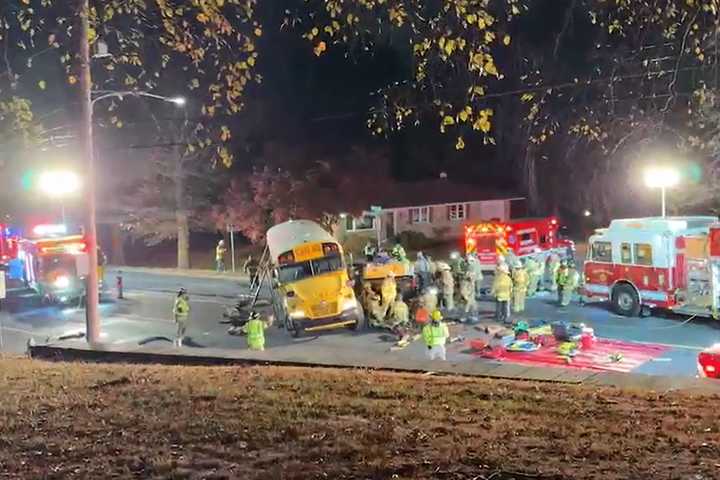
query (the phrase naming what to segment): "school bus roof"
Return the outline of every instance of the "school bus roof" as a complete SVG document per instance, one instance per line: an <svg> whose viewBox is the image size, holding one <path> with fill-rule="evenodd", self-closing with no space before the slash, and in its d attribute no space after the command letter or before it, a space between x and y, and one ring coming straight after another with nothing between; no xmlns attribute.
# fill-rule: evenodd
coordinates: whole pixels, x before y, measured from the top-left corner
<svg viewBox="0 0 720 480"><path fill-rule="evenodd" d="M309 220L293 220L273 226L267 231L266 240L270 255L273 262L277 261L279 255L289 251L301 244L305 243L324 242L330 242L337 243L337 240L334 238L318 224Z"/></svg>

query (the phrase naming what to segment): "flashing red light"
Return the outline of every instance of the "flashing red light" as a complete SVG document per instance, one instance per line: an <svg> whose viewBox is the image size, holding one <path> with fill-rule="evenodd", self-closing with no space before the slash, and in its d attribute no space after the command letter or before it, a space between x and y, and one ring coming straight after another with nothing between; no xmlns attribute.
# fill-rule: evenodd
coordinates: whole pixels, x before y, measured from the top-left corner
<svg viewBox="0 0 720 480"><path fill-rule="evenodd" d="M553 218L551 220L551 224L554 225L558 224L557 223L557 219Z"/></svg>
<svg viewBox="0 0 720 480"><path fill-rule="evenodd" d="M470 246L474 246L476 243L475 239L471 238L470 237L467 241L467 244Z"/></svg>
<svg viewBox="0 0 720 480"><path fill-rule="evenodd" d="M512 231L512 227L510 226L506 226L506 231Z"/></svg>

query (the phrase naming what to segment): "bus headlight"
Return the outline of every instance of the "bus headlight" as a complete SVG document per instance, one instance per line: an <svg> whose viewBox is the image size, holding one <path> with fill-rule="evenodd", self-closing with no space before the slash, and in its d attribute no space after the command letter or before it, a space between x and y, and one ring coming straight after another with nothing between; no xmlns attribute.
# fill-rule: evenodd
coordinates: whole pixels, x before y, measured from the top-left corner
<svg viewBox="0 0 720 480"><path fill-rule="evenodd" d="M65 276L58 276L53 283L53 287L60 289L68 288L70 285L70 281L69 277Z"/></svg>
<svg viewBox="0 0 720 480"><path fill-rule="evenodd" d="M354 299L348 299L344 301L342 310L344 311L353 309L357 308L357 300L353 298Z"/></svg>
<svg viewBox="0 0 720 480"><path fill-rule="evenodd" d="M305 316L305 312L302 310L297 309L299 310L294 310L289 313L289 317L293 319L297 319L304 318Z"/></svg>

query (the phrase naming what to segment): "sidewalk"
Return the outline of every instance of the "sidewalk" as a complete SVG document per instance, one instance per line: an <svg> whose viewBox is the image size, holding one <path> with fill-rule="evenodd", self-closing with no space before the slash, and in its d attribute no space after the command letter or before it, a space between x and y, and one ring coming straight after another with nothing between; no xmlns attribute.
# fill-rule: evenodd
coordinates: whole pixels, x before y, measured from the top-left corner
<svg viewBox="0 0 720 480"><path fill-rule="evenodd" d="M81 340L69 340L30 348L30 353L33 358L52 360L171 364L178 365L227 365L250 364L345 368L362 368L417 373L427 373L518 380L593 385L600 387L614 387L626 389L664 391L680 389L695 392L720 394L720 382L704 379L685 377L654 376L639 374L623 374L585 371L562 368L538 367L481 360L459 363L409 359L396 356L368 356L360 352L344 350L332 355L309 351L300 356L293 352L281 348L260 352L243 349L191 348L178 349L171 346L124 344L97 345L94 349Z"/></svg>
<svg viewBox="0 0 720 480"><path fill-rule="evenodd" d="M225 280L233 281L242 280L248 280L248 276L240 272L224 272L220 273L213 270L201 269L184 269L170 268L140 267L124 266L108 265L105 269L109 272L114 272L121 271L124 273L140 273L173 276L180 276L193 278Z"/></svg>

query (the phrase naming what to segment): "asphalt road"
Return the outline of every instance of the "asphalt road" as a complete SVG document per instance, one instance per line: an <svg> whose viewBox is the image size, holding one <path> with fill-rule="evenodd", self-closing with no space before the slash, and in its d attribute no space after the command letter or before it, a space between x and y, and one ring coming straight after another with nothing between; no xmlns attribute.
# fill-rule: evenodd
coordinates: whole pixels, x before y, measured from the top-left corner
<svg viewBox="0 0 720 480"><path fill-rule="evenodd" d="M174 293L181 285L190 292L192 314L186 342L187 348L246 348L244 337L228 336L222 313L238 294L247 292L247 284L241 280L192 278L173 275L126 272L124 276L126 299L109 301L102 304L102 341L109 343L171 344L175 331L171 311ZM696 356L701 349L720 341L720 322L667 315L631 319L613 314L601 305L557 307L553 296L546 294L528 301L527 313L522 316L527 320L542 319L549 321L561 319L585 323L594 328L597 336L601 337L666 345L669 349L661 358L648 362L634 371L643 373L692 376L696 374ZM1 312L3 352L23 353L29 338L39 342L80 334L84 331L84 311L77 309L29 308L13 313ZM300 361L306 348L320 349L330 357L341 354L345 348L363 349L370 355L401 355L420 359L424 354L424 348L418 341L401 351L390 352L390 337L381 331L358 334L345 330L295 340L283 330L273 327L268 331L267 349L288 348ZM448 359L455 361L480 361L458 345L449 347ZM473 327L461 325L453 328L453 334L471 338L476 332ZM489 318L493 309L492 302L480 302L480 317Z"/></svg>

